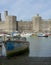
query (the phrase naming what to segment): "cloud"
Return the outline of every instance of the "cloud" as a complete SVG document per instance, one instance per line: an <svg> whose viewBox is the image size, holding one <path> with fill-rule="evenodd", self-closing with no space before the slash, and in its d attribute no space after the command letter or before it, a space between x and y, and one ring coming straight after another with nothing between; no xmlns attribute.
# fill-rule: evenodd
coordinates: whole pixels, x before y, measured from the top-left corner
<svg viewBox="0 0 51 65"><path fill-rule="evenodd" d="M50 9L51 3L51 1L49 0L15 0L17 1L13 0L1 0L0 3L0 11L8 10L9 11L9 15L16 15L18 19L18 20L23 19L29 19L36 15L38 12L41 16L42 14L42 17L49 18L47 17L51 17L50 16L51 7ZM48 13L47 14L47 12L48 12Z"/></svg>
<svg viewBox="0 0 51 65"><path fill-rule="evenodd" d="M0 3L0 5L7 5L12 2L14 2L14 0L1 0Z"/></svg>

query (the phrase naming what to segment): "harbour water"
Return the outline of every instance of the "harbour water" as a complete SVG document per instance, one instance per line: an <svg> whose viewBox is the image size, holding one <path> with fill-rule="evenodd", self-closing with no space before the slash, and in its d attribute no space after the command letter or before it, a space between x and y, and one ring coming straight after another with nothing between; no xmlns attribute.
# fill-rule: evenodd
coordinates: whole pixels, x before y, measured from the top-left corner
<svg viewBox="0 0 51 65"><path fill-rule="evenodd" d="M44 37L30 37L26 39L30 42L30 48L29 46L30 53L29 51L29 56L27 56L28 54L23 55L25 54L15 57L14 57L11 59L7 59L0 57L1 64L0 62L1 65L3 64L6 65L12 65L10 64L15 65L29 65L27 64L32 65L51 65L51 37L46 37L48 38ZM3 61L2 62L2 60L3 60ZM13 62L12 63L12 61L13 61Z"/></svg>
<svg viewBox="0 0 51 65"><path fill-rule="evenodd" d="M39 37L33 36L35 37L28 37L27 40L28 41L30 42L29 49L29 57L51 57L51 36L47 37ZM1 54L1 50L0 52Z"/></svg>
<svg viewBox="0 0 51 65"><path fill-rule="evenodd" d="M26 39L30 42L30 47L29 48L30 52L29 53L29 57L51 57L51 37L50 36L48 37L30 37Z"/></svg>

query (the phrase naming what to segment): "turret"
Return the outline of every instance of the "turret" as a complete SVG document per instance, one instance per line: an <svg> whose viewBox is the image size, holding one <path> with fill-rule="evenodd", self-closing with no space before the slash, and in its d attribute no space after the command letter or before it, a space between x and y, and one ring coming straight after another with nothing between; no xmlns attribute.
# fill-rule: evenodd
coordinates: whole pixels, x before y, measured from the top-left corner
<svg viewBox="0 0 51 65"><path fill-rule="evenodd" d="M5 17L8 16L8 11L4 11L6 12L4 13Z"/></svg>
<svg viewBox="0 0 51 65"><path fill-rule="evenodd" d="M0 22L1 20L1 12L0 14Z"/></svg>

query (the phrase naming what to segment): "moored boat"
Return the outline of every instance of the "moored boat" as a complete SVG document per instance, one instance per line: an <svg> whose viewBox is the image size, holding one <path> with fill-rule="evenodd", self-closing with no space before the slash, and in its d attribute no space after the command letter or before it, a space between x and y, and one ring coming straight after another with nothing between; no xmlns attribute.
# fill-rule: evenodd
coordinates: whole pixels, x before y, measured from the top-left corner
<svg viewBox="0 0 51 65"><path fill-rule="evenodd" d="M40 33L36 35L39 37L48 37L48 35L46 34Z"/></svg>
<svg viewBox="0 0 51 65"><path fill-rule="evenodd" d="M18 39L15 37L14 38L12 37L14 39L10 39L6 41L3 43L1 42L0 46L1 48L1 52L0 56L7 56L8 58L13 56L22 54L28 51L29 49L29 42L25 39L22 38Z"/></svg>
<svg viewBox="0 0 51 65"><path fill-rule="evenodd" d="M21 35L21 37L29 37L33 34L31 33L27 33L23 32L19 35Z"/></svg>

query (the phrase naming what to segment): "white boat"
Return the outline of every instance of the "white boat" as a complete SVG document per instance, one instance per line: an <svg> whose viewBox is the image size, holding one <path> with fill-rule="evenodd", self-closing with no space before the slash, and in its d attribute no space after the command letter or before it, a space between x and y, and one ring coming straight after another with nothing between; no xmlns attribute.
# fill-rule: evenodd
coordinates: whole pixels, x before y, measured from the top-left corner
<svg viewBox="0 0 51 65"><path fill-rule="evenodd" d="M40 33L36 35L39 37L48 37L48 35L46 34Z"/></svg>
<svg viewBox="0 0 51 65"><path fill-rule="evenodd" d="M33 34L31 33L24 33L24 32L20 34L22 38L23 37L29 37Z"/></svg>

